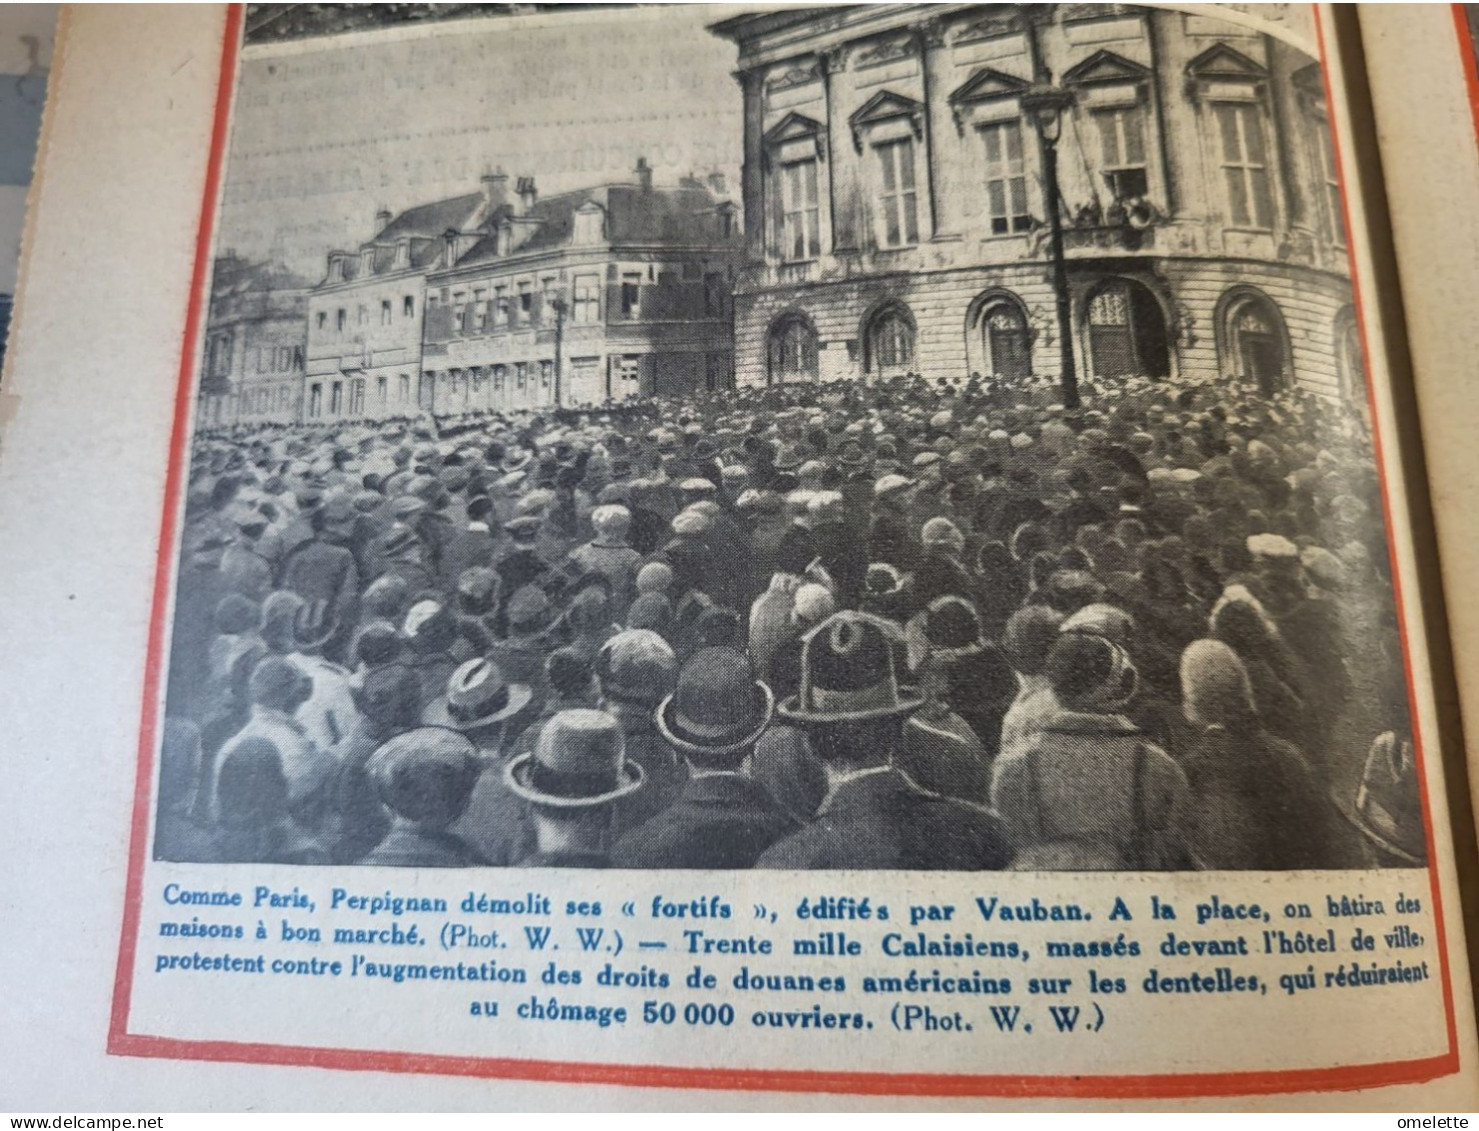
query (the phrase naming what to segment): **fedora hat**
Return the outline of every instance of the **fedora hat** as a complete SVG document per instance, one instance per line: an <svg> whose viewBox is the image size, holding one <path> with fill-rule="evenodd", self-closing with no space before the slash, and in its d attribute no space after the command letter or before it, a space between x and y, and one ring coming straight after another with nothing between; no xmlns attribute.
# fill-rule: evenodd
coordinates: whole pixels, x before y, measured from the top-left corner
<svg viewBox="0 0 1479 1131"><path fill-rule="evenodd" d="M532 699L532 690L528 685L506 682L497 664L484 658L477 658L466 662L456 669L449 679L446 693L427 706L423 714L423 723L464 731L488 727L517 715Z"/></svg>
<svg viewBox="0 0 1479 1131"><path fill-rule="evenodd" d="M711 756L746 752L769 726L774 712L774 695L766 684L756 678L750 659L738 649L727 647L706 647L694 653L680 669L675 690L657 706L654 719L660 735L682 753Z"/></svg>
<svg viewBox="0 0 1479 1131"><path fill-rule="evenodd" d="M802 723L829 723L877 719L911 712L923 704L924 698L915 688L903 686L898 681L896 646L903 642L899 626L879 616L845 609L831 616L802 637L801 682L799 691L777 707L782 717Z"/></svg>
<svg viewBox="0 0 1479 1131"><path fill-rule="evenodd" d="M580 809L611 803L642 788L645 779L642 766L625 758L625 737L615 717L598 710L578 708L558 712L542 726L534 750L514 758L504 769L505 783L513 793L538 806L560 809Z"/></svg>

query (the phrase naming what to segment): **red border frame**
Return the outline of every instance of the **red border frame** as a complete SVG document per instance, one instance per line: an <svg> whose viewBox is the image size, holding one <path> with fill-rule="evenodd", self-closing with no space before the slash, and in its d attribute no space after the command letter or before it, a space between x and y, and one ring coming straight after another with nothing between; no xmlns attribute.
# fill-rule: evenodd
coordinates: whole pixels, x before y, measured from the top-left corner
<svg viewBox="0 0 1479 1131"><path fill-rule="evenodd" d="M1471 111L1475 120L1476 140L1479 140L1479 60L1475 58L1479 53L1479 45L1476 44L1467 19L1466 5L1462 3L1452 3L1451 8L1460 44L1460 48Z"/></svg>
<svg viewBox="0 0 1479 1131"><path fill-rule="evenodd" d="M1143 1099L1350 1090L1423 1082L1460 1071L1457 1031L1438 870L1429 866L1449 1047L1448 1052L1422 1059L1315 1069L1128 1075L988 1075L709 1068L470 1057L223 1041L195 1041L130 1033L128 1028L149 823L152 768L177 535L176 522L186 458L195 351L203 312L212 238L239 51L243 6L235 3L228 8L190 301L185 322L148 640L127 884L107 1049L113 1055L560 1082L687 1088L865 1094ZM1410 704L1414 689L1398 562L1392 551L1392 573ZM1471 100L1479 129L1479 78L1472 49L1465 54ZM1375 452L1388 528L1391 518L1379 431L1374 426ZM1316 6L1316 29L1328 104L1332 105L1323 26ZM1368 342L1354 256L1350 262L1355 304L1363 346ZM1430 812L1425 770L1419 774L1423 812ZM1337 170L1341 170L1340 140L1331 123ZM1427 831L1429 861L1436 859L1431 821ZM1420 734L1414 734L1419 766L1424 766ZM1467 43L1467 28L1459 4L1455 7ZM1343 197L1349 231L1349 199Z"/></svg>

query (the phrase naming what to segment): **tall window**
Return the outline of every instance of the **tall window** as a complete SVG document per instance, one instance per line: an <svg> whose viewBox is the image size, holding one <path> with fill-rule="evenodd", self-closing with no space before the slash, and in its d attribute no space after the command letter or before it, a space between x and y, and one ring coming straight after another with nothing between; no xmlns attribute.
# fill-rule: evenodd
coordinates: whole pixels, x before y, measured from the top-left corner
<svg viewBox="0 0 1479 1131"><path fill-rule="evenodd" d="M414 296L407 295L403 297L402 306L402 311L403 317L410 318L414 317L415 309L415 301Z"/></svg>
<svg viewBox="0 0 1479 1131"><path fill-rule="evenodd" d="M466 297L465 292L453 292L452 299L454 312L453 316L455 329L459 333L465 333L469 328L468 309L465 301Z"/></svg>
<svg viewBox="0 0 1479 1131"><path fill-rule="evenodd" d="M485 329L487 321L487 293L485 289L474 289L473 296L473 328L480 332Z"/></svg>
<svg viewBox="0 0 1479 1131"><path fill-rule="evenodd" d="M343 408L343 381L336 381L332 383L329 411L331 415L337 415L341 413Z"/></svg>
<svg viewBox="0 0 1479 1131"><path fill-rule="evenodd" d="M879 240L881 246L890 248L911 245L918 242L918 211L915 178L913 141L908 137L876 145L874 149L879 167Z"/></svg>
<svg viewBox="0 0 1479 1131"><path fill-rule="evenodd" d="M818 195L817 162L815 158L781 165L779 180L781 208L781 256L788 261L801 261L816 258L820 252L820 225Z"/></svg>
<svg viewBox="0 0 1479 1131"><path fill-rule="evenodd" d="M1109 282L1094 294L1088 306L1090 361L1093 374L1099 378L1142 376L1159 379L1168 376L1170 371L1170 342L1163 313L1156 297L1142 284L1128 279L1116 279Z"/></svg>
<svg viewBox="0 0 1479 1131"><path fill-rule="evenodd" d="M506 327L511 324L511 304L507 286L495 286L495 326Z"/></svg>
<svg viewBox="0 0 1479 1131"><path fill-rule="evenodd" d="M998 300L982 312L981 328L992 377L1008 379L1024 379L1031 376L1030 335L1025 318L1020 308L1010 301Z"/></svg>
<svg viewBox="0 0 1479 1131"><path fill-rule="evenodd" d="M704 298L705 316L713 318L718 318L724 315L727 291L725 274L721 273L706 273L704 277Z"/></svg>
<svg viewBox="0 0 1479 1131"><path fill-rule="evenodd" d="M768 382L775 383L815 379L818 373L817 339L811 325L802 318L793 316L775 323L770 330L768 344Z"/></svg>
<svg viewBox="0 0 1479 1131"><path fill-rule="evenodd" d="M533 302L533 283L528 281L518 283L519 293L519 308L520 320L521 324L527 324L532 320Z"/></svg>
<svg viewBox="0 0 1479 1131"><path fill-rule="evenodd" d="M553 360L542 360L540 363L540 371L541 383L543 387L550 388L552 384L553 374Z"/></svg>
<svg viewBox="0 0 1479 1131"><path fill-rule="evenodd" d="M318 311L316 317L318 330L323 330L326 328L327 318L327 311Z"/></svg>
<svg viewBox="0 0 1479 1131"><path fill-rule="evenodd" d="M1224 359L1224 369L1234 377L1256 383L1263 395L1272 395L1287 387L1290 368L1287 346L1287 331L1281 312L1271 301L1260 295L1246 295L1226 306L1224 340L1227 353Z"/></svg>
<svg viewBox="0 0 1479 1131"><path fill-rule="evenodd" d="M380 318L380 322L382 326L390 325L392 320L392 304L389 298L381 301Z"/></svg>
<svg viewBox="0 0 1479 1131"><path fill-rule="evenodd" d="M347 323L347 312L345 308L338 308L336 316L336 330L341 333L345 331Z"/></svg>
<svg viewBox="0 0 1479 1131"><path fill-rule="evenodd" d="M1030 230L1032 223L1028 203L1023 151L1022 127L1020 121L1004 121L987 124L980 129L985 153L985 178L988 216L992 234L1005 234Z"/></svg>
<svg viewBox="0 0 1479 1131"><path fill-rule="evenodd" d="M1101 171L1115 200L1121 201L1144 196L1148 189L1146 158L1146 111L1141 104L1095 110L1092 115L1100 140Z"/></svg>
<svg viewBox="0 0 1479 1131"><path fill-rule="evenodd" d="M1342 197L1331 129L1328 120L1316 119L1313 124L1318 143L1327 219L1328 233L1335 242L1343 245L1346 240Z"/></svg>
<svg viewBox="0 0 1479 1131"><path fill-rule="evenodd" d="M350 393L350 415L363 415L365 407L365 380L356 378L351 384Z"/></svg>
<svg viewBox="0 0 1479 1131"><path fill-rule="evenodd" d="M907 369L913 362L914 327L912 321L901 307L890 307L876 315L869 326L867 337L868 351L868 368L870 372L879 373L891 370Z"/></svg>
<svg viewBox="0 0 1479 1131"><path fill-rule="evenodd" d="M377 376L377 401L379 405L383 407L388 403L388 377L384 375Z"/></svg>
<svg viewBox="0 0 1479 1131"><path fill-rule="evenodd" d="M398 376L398 397L399 401L402 405L409 403L411 394L411 385L409 375L403 374Z"/></svg>
<svg viewBox="0 0 1479 1131"><path fill-rule="evenodd" d="M1265 142L1258 104L1244 102L1221 102L1212 104L1221 148L1221 161L1228 199L1229 219L1234 226L1268 229L1273 226L1273 207Z"/></svg>
<svg viewBox="0 0 1479 1131"><path fill-rule="evenodd" d="M369 310L367 304L360 304L357 309L357 324L361 326L369 325Z"/></svg>
<svg viewBox="0 0 1479 1131"><path fill-rule="evenodd" d="M515 376L518 389L522 391L527 387L528 379L528 363L524 362L519 362L515 364Z"/></svg>
<svg viewBox="0 0 1479 1131"><path fill-rule="evenodd" d="M597 275L583 275L575 277L573 287L572 322L579 324L593 324L600 321L600 281Z"/></svg>
<svg viewBox="0 0 1479 1131"><path fill-rule="evenodd" d="M629 320L637 320L640 316L640 301L641 275L637 273L622 274L621 291L621 300L622 318Z"/></svg>

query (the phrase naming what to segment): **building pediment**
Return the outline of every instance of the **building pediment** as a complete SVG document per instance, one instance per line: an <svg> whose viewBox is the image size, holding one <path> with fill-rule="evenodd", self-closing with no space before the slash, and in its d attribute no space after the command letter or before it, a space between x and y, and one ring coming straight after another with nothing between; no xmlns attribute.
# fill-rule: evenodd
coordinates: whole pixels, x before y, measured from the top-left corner
<svg viewBox="0 0 1479 1131"><path fill-rule="evenodd" d="M826 160L826 130L822 123L805 115L793 111L787 114L761 137L768 158L783 161L814 157L818 160Z"/></svg>
<svg viewBox="0 0 1479 1131"><path fill-rule="evenodd" d="M848 119L855 147L861 152L863 134L876 127L891 122L907 121L916 137L922 137L924 108L921 102L889 90L882 90L875 94Z"/></svg>
<svg viewBox="0 0 1479 1131"><path fill-rule="evenodd" d="M764 144L769 147L781 145L787 142L814 137L821 133L823 127L817 120L795 112L790 112L763 135Z"/></svg>
<svg viewBox="0 0 1479 1131"><path fill-rule="evenodd" d="M963 130L966 110L974 105L1018 97L1031 86L1025 80L988 67L984 67L975 71L969 79L948 96L957 131Z"/></svg>
<svg viewBox="0 0 1479 1131"><path fill-rule="evenodd" d="M1062 81L1066 84L1083 85L1140 83L1152 77L1150 69L1107 49L1103 49L1064 72Z"/></svg>
<svg viewBox="0 0 1479 1131"><path fill-rule="evenodd" d="M1001 98L1017 96L1031 85L1027 81L991 68L979 68L968 80L949 95L948 101L952 104L963 104Z"/></svg>
<svg viewBox="0 0 1479 1131"><path fill-rule="evenodd" d="M1268 77L1268 69L1225 43L1217 43L1191 60L1187 65L1187 73L1194 78L1205 81L1262 81Z"/></svg>

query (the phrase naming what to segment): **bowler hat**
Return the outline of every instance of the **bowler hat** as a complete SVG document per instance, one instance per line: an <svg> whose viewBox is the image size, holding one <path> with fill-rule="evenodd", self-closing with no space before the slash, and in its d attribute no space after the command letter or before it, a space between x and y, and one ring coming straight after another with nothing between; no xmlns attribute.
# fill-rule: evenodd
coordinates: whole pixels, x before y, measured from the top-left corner
<svg viewBox="0 0 1479 1131"><path fill-rule="evenodd" d="M611 803L640 789L646 780L641 765L626 759L624 735L618 721L607 713L582 707L558 712L544 723L533 751L514 758L504 769L505 782L512 792L540 807L560 809L580 809Z"/></svg>
<svg viewBox="0 0 1479 1131"><path fill-rule="evenodd" d="M421 727L396 736L378 748L366 763L366 770L386 806L396 813L414 822L441 827L451 824L464 812L481 768L475 748L467 738L453 730L437 727Z"/></svg>
<svg viewBox="0 0 1479 1131"><path fill-rule="evenodd" d="M709 647L696 651L680 669L675 691L658 705L655 714L657 729L665 740L682 752L707 756L745 752L759 738L772 720L775 698L767 685L756 678L749 658L735 647Z"/></svg>

